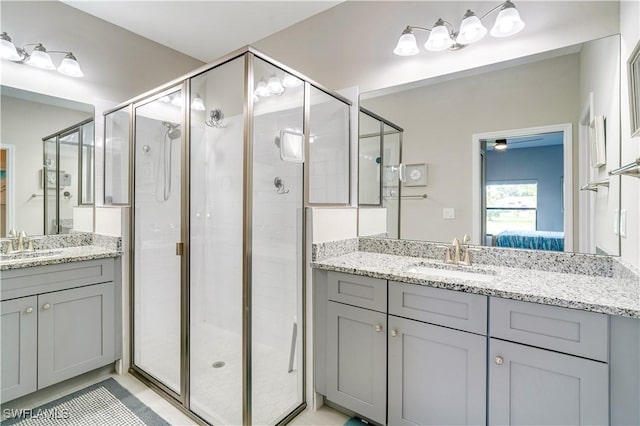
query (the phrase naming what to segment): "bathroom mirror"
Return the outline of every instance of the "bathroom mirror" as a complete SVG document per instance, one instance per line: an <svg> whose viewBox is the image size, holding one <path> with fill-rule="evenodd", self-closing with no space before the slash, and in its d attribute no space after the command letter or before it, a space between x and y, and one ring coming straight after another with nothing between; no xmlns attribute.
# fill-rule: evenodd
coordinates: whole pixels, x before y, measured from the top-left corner
<svg viewBox="0 0 640 426"><path fill-rule="evenodd" d="M94 174L94 106L0 85L1 124L0 157L1 170L0 237L7 237L10 230L24 231L29 235L36 235L78 232L93 232Z"/></svg>
<svg viewBox="0 0 640 426"><path fill-rule="evenodd" d="M536 55L361 94L360 106L405 130L402 134L402 165L396 174L400 180L404 164L426 164L427 175L423 185L401 183L398 193L400 238L450 243L454 237L471 236L474 244L620 255L618 220L620 206L620 176L609 177L607 172L620 166L620 37L616 35ZM386 210L385 206L371 206L379 200L371 188L373 177L394 171L383 166L365 165L358 188L363 190L368 202L362 203L359 210L359 235L393 235L397 223L390 223L388 216L375 210ZM605 146L604 164L592 160L593 147L602 141L594 140L596 123L604 123ZM362 135L371 126L361 124L361 136L365 137L365 149L372 150L371 135ZM500 150L503 143L509 148Z"/></svg>

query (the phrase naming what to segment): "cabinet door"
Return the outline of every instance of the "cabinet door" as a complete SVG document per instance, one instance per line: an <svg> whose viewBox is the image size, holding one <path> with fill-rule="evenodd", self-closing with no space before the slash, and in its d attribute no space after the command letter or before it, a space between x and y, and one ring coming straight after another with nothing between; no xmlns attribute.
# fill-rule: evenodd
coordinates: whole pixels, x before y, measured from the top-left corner
<svg viewBox="0 0 640 426"><path fill-rule="evenodd" d="M328 301L327 325L327 398L371 420L384 424L386 423L386 314Z"/></svg>
<svg viewBox="0 0 640 426"><path fill-rule="evenodd" d="M389 425L474 425L485 424L486 416L486 351L487 337L397 317L389 316Z"/></svg>
<svg viewBox="0 0 640 426"><path fill-rule="evenodd" d="M608 364L494 339L490 339L489 394L489 423L495 425L608 425Z"/></svg>
<svg viewBox="0 0 640 426"><path fill-rule="evenodd" d="M5 402L35 391L37 386L37 296L33 296L0 302L1 354L1 402Z"/></svg>
<svg viewBox="0 0 640 426"><path fill-rule="evenodd" d="M113 282L44 294L38 296L38 346L38 385L39 389L105 365L115 360L115 342L114 327L115 311Z"/></svg>

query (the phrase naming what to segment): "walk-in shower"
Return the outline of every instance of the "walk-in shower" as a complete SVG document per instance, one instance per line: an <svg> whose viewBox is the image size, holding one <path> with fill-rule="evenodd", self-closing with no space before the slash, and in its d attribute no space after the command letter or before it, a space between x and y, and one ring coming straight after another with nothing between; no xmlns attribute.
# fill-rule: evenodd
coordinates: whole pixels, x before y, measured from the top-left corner
<svg viewBox="0 0 640 426"><path fill-rule="evenodd" d="M248 47L106 114L107 137L120 141L128 136L116 134L124 110L130 115L131 163L131 319L131 371L200 418L212 424L277 424L304 408L304 254L305 240L304 207L309 204L311 187L322 189L321 199L339 198L349 203L349 102ZM318 145L309 150L312 131ZM275 80L287 83L275 88ZM190 108L198 98L198 108Z"/></svg>

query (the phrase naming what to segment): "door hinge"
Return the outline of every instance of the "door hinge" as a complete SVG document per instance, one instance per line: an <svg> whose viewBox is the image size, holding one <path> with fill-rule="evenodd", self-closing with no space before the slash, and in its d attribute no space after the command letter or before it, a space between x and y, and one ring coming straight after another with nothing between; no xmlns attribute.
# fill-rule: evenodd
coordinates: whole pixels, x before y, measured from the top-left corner
<svg viewBox="0 0 640 426"><path fill-rule="evenodd" d="M182 242L177 242L176 245L176 254L177 256L181 256L183 255L184 247L184 243Z"/></svg>

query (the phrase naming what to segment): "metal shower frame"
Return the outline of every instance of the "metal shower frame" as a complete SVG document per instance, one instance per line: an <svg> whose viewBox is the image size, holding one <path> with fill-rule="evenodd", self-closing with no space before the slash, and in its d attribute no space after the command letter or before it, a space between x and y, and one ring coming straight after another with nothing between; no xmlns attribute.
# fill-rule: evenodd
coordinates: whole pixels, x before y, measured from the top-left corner
<svg viewBox="0 0 640 426"><path fill-rule="evenodd" d="M304 81L303 126L305 152L310 153L310 93L312 87L351 107L353 102L250 46L245 46L170 82L144 93L105 112L104 116L126 108L129 114L129 201L130 210L129 242L130 269L129 274L130 319L129 326L130 362L129 372L149 386L157 390L171 403L197 422L206 423L203 419L190 410L190 329L190 278L189 274L190 256L190 144L191 116L190 112L191 98L190 82L192 78L244 56L243 149L243 248L242 299L242 425L252 425L251 411L252 323L252 249L253 183L254 57L260 59L279 69ZM181 252L181 339L180 394L173 391L135 364L134 319L135 294L134 289L135 269L135 214L134 203L135 191L135 108L182 89L183 140L181 156L181 188L186 189L181 191L181 242L177 244L177 251ZM301 297L303 322L299 327L302 331L302 403L284 417L278 424L286 424L306 408L306 254L306 214L302 214L302 235L303 239ZM351 162L348 161L348 195L346 203L309 203L309 163L308 158L303 167L304 207L322 206L345 207L351 206ZM351 114L348 114L348 135L349 159L351 156Z"/></svg>

